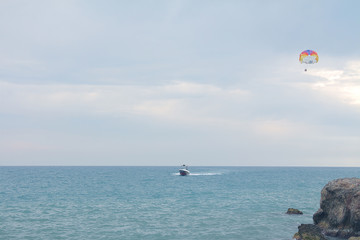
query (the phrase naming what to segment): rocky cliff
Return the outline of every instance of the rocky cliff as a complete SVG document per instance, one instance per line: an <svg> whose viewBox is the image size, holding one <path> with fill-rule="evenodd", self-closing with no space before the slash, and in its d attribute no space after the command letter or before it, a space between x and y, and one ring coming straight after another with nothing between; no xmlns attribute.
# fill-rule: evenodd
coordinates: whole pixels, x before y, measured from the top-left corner
<svg viewBox="0 0 360 240"><path fill-rule="evenodd" d="M345 178L331 181L322 189L321 193L320 208L313 216L314 224L322 229L322 230L326 235L335 237L348 238L354 236L360 236L360 179L356 178Z"/></svg>
<svg viewBox="0 0 360 240"><path fill-rule="evenodd" d="M298 227L299 231L294 235L293 239L300 240L326 240L325 236L322 233L320 228L315 225L311 224L302 224Z"/></svg>

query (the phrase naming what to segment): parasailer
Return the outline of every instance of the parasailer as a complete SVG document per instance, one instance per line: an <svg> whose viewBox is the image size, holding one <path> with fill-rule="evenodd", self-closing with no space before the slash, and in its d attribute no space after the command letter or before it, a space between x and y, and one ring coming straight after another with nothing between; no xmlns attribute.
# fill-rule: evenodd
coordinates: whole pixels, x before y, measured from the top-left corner
<svg viewBox="0 0 360 240"><path fill-rule="evenodd" d="M304 50L300 55L299 60L302 65L302 63L309 64L313 64L318 62L319 58L318 54L315 51L311 50ZM307 69L304 70L307 71Z"/></svg>

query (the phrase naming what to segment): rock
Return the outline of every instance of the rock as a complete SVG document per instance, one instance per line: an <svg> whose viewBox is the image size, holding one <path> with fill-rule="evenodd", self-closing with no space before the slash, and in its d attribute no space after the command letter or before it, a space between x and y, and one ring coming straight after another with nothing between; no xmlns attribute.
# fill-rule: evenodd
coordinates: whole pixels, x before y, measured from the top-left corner
<svg viewBox="0 0 360 240"><path fill-rule="evenodd" d="M293 238L293 239L300 240L326 240L325 236L322 233L321 229L317 226L313 224L302 224L297 228L299 229L297 233L296 232Z"/></svg>
<svg viewBox="0 0 360 240"><path fill-rule="evenodd" d="M347 240L360 240L360 237L351 237Z"/></svg>
<svg viewBox="0 0 360 240"><path fill-rule="evenodd" d="M314 223L323 230L324 230L326 235L337 237L346 238L354 236L360 236L360 179L356 178L345 178L331 181L322 189L321 193L320 208L313 216Z"/></svg>
<svg viewBox="0 0 360 240"><path fill-rule="evenodd" d="M303 214L303 212L297 209L292 208L288 208L287 212L285 213L288 214Z"/></svg>

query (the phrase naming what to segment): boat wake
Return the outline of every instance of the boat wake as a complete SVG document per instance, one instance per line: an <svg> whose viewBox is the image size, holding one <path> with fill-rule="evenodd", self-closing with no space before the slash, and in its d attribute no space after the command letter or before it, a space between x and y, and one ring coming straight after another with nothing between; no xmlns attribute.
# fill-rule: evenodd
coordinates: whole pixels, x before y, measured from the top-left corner
<svg viewBox="0 0 360 240"><path fill-rule="evenodd" d="M191 176L212 176L217 175L221 175L224 173L208 173L210 172L204 173L194 173L192 172L188 175ZM173 173L173 175L181 176L180 175L180 173Z"/></svg>
<svg viewBox="0 0 360 240"><path fill-rule="evenodd" d="M209 176L218 175L222 175L222 173L191 173L191 175L196 176Z"/></svg>

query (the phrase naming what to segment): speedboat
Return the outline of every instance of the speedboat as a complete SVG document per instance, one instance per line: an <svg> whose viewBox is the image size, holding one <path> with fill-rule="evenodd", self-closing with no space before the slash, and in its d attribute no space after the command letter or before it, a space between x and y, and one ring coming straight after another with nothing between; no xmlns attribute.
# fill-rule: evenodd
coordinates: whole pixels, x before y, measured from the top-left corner
<svg viewBox="0 0 360 240"><path fill-rule="evenodd" d="M187 167L184 163L184 166L183 164L179 170L180 175L182 176L186 176L190 174L190 171L188 169L188 165Z"/></svg>

